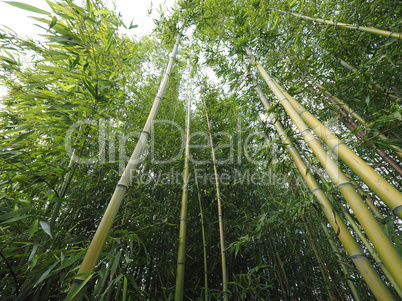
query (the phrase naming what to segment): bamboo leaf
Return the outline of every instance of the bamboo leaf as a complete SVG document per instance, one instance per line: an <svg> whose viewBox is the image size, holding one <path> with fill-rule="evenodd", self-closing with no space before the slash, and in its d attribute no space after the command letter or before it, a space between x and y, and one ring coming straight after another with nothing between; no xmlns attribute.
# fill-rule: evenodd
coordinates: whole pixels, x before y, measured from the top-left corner
<svg viewBox="0 0 402 301"><path fill-rule="evenodd" d="M40 225L44 232L50 236L52 238L53 238L51 233L51 229L49 223L41 219L39 223L40 223Z"/></svg>
<svg viewBox="0 0 402 301"><path fill-rule="evenodd" d="M127 278L128 277L124 276L123 292L123 301L127 300L126 299L127 291Z"/></svg>
<svg viewBox="0 0 402 301"><path fill-rule="evenodd" d="M59 262L58 260L57 262L56 262L47 269L36 282L34 285L35 286L42 282L49 274L53 269Z"/></svg>
<svg viewBox="0 0 402 301"><path fill-rule="evenodd" d="M118 251L118 252L114 258L113 263L111 269L111 275L115 275L113 274L115 273L120 262L121 251Z"/></svg>
<svg viewBox="0 0 402 301"><path fill-rule="evenodd" d="M50 16L51 14L48 12L44 10L38 8L31 5L19 2L13 1L3 1L6 3L18 8L33 12Z"/></svg>
<svg viewBox="0 0 402 301"><path fill-rule="evenodd" d="M109 10L108 10L97 10L99 11L95 11L94 14L96 15L109 14L113 12Z"/></svg>
<svg viewBox="0 0 402 301"><path fill-rule="evenodd" d="M69 301L77 295L86 284L92 277L95 274L90 274L85 280L80 283L80 285L75 288L75 290L69 292L67 296L64 300L65 301Z"/></svg>
<svg viewBox="0 0 402 301"><path fill-rule="evenodd" d="M51 29L55 26L57 22L57 18L54 16L52 19L52 20L49 26L49 29Z"/></svg>
<svg viewBox="0 0 402 301"><path fill-rule="evenodd" d="M38 227L39 220L37 219L35 219L32 223L29 229L28 234L29 232L29 237L33 237L31 236L37 231Z"/></svg>

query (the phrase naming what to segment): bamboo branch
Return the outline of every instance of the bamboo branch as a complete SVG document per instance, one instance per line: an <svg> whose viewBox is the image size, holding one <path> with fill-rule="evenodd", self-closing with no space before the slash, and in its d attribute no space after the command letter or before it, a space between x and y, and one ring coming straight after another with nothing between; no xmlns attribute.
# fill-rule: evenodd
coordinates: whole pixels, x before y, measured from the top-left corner
<svg viewBox="0 0 402 301"><path fill-rule="evenodd" d="M345 23L339 22L335 22L318 18L314 18L302 15L299 12L298 14L281 10L279 10L281 13L295 16L303 19L310 20L321 23L337 26L354 30L358 30L364 32L380 35L390 38L402 39L402 33L400 33L392 32L374 28L375 27L366 27L357 25L353 25Z"/></svg>

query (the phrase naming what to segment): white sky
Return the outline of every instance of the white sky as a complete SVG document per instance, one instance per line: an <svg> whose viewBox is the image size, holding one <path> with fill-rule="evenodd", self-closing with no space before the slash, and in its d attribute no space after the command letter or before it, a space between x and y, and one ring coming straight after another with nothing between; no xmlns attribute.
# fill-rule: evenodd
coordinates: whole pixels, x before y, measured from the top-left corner
<svg viewBox="0 0 402 301"><path fill-rule="evenodd" d="M124 31L125 34L140 36L150 33L154 27L153 19L159 19L159 14L157 11L161 4L164 11L171 8L176 0L115 0L116 5L116 9L122 13L124 23L128 27L133 19L133 24L139 25L138 27L129 31ZM40 28L34 25L37 21L28 16L44 16L14 7L0 0L0 25L5 25L11 28L18 34L24 36L34 37L38 34L43 34L43 29ZM45 0L17 0L17 2L23 2L50 12L49 7ZM113 0L104 0L110 9L113 7ZM148 10L151 6L152 4L153 10L151 16L148 16ZM77 5L81 3L81 0L76 0Z"/></svg>

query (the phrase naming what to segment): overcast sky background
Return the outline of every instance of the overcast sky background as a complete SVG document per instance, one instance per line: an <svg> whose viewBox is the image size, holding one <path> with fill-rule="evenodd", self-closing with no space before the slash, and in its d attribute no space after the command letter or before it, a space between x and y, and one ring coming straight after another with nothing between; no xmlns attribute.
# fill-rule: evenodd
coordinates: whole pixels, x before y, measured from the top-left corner
<svg viewBox="0 0 402 301"><path fill-rule="evenodd" d="M116 10L122 13L124 23L129 26L132 20L138 27L129 31L124 31L122 32L131 35L142 36L150 33L154 27L153 19L159 19L159 14L157 11L161 4L164 11L173 7L175 0L115 0L116 6ZM0 26L5 25L11 28L18 34L24 36L34 37L39 34L43 34L43 29L33 25L38 22L29 16L44 16L14 7L0 0ZM20 0L16 2L26 3L50 12L51 11L45 0ZM113 0L104 0L108 7L111 9L113 8ZM148 10L152 4L153 9L152 14L148 17ZM82 1L76 1L77 5Z"/></svg>

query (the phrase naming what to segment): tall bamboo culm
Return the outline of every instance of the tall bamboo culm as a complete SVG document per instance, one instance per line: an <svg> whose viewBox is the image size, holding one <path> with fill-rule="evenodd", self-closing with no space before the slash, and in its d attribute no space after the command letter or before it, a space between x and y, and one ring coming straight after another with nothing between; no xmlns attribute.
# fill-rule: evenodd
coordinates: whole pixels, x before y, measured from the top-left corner
<svg viewBox="0 0 402 301"><path fill-rule="evenodd" d="M202 207L201 197L197 178L195 166L194 167L194 175L198 198L200 211L201 226L202 234L203 251L204 261L204 288L205 294L204 292L205 301L208 301L208 275L207 262L206 241L205 236L204 217Z"/></svg>
<svg viewBox="0 0 402 301"><path fill-rule="evenodd" d="M375 270L358 245L339 216L334 210L330 202L312 175L303 161L294 145L291 143L279 121L275 121L274 126L283 143L286 147L294 162L311 191L318 201L326 217L355 265L363 277L376 298L380 300L394 300L393 296L376 272ZM258 85L254 76L252 74L253 83L257 93L264 106L268 111L271 108L265 96ZM270 120L276 120L275 116L271 113Z"/></svg>
<svg viewBox="0 0 402 301"><path fill-rule="evenodd" d="M384 36L391 38L402 39L402 33L392 32L374 28L372 27L366 27L357 25L353 25L345 23L339 22L335 22L318 18L314 18L302 15L298 13L294 13L286 11L280 10L279 10L281 13L295 16L303 19L310 20L317 22L336 26L360 31Z"/></svg>
<svg viewBox="0 0 402 301"><path fill-rule="evenodd" d="M188 190L189 174L189 150L190 134L191 112L191 78L188 88L187 104L186 127L186 135L184 164L183 177L182 200L180 223L179 238L179 242L177 264L176 284L175 293L175 301L179 301L183 300L184 292L184 283L185 261L185 256L186 252L185 249L186 239L187 217Z"/></svg>
<svg viewBox="0 0 402 301"><path fill-rule="evenodd" d="M402 269L402 258L389 239L387 235L364 203L359 194L355 191L353 186L348 179L342 172L311 132L291 103L289 99L285 96L280 87L268 74L260 64L253 57L249 49L247 49L251 62L255 65L270 88L274 93L293 121L299 130L303 138L310 147L318 159L347 201L372 242L379 253L381 257L393 276L396 278L399 286L402 282L402 276L400 272ZM391 187L399 194L397 190L388 184Z"/></svg>
<svg viewBox="0 0 402 301"><path fill-rule="evenodd" d="M345 277L349 278L349 271L346 265L343 261L341 256L339 253L338 249L335 244L328 232L327 228L323 222L322 221L321 225L332 249L338 259L339 264L340 264ZM353 296L354 301L360 301L361 299L355 286L353 282L349 279L347 279L347 282Z"/></svg>
<svg viewBox="0 0 402 301"><path fill-rule="evenodd" d="M116 187L111 199L94 236L72 285L66 300L81 301L85 293L84 287L87 281L91 278L94 267L98 260L100 254L124 196L131 182L131 174L136 168L140 161L141 155L143 154L151 132L151 129L168 83L173 65L182 34L181 31L177 36L175 44L172 52L169 61L166 71L161 83L156 97L145 125L130 159Z"/></svg>
<svg viewBox="0 0 402 301"><path fill-rule="evenodd" d="M209 134L211 151L212 160L214 171L216 190L217 201L218 209L218 220L219 224L220 242L221 256L222 266L223 296L224 300L229 300L228 295L228 291L227 286L229 281L228 278L227 268L226 261L226 250L224 238L224 232L223 221L222 208L220 192L219 183L219 179L216 166L215 152L214 149L210 124L208 115L207 108L205 101L204 102L205 112Z"/></svg>

